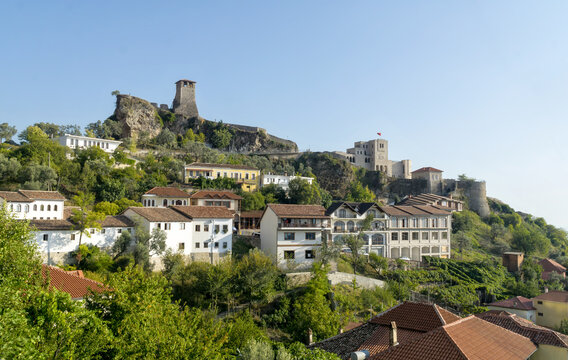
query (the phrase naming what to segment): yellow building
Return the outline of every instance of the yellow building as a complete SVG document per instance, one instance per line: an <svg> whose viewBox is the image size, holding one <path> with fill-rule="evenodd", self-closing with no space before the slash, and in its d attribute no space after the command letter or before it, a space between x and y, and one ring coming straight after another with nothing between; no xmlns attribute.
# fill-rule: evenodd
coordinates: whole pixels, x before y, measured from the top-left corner
<svg viewBox="0 0 568 360"><path fill-rule="evenodd" d="M260 177L260 171L252 167L243 165L223 164L193 163L185 166L184 173L184 179L186 183L191 179L202 177L209 179L226 178L231 178L235 180L237 184L241 185L243 191L251 192L257 190Z"/></svg>
<svg viewBox="0 0 568 360"><path fill-rule="evenodd" d="M533 301L533 305L536 309L536 324L550 328L555 329L559 327L562 320L568 319L568 292L564 291L551 290L532 299Z"/></svg>

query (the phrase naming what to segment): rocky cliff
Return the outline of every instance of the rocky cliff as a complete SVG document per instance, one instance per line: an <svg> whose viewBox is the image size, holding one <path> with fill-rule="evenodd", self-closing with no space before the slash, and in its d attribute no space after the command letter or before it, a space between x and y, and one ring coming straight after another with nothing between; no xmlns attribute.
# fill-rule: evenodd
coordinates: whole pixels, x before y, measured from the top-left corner
<svg viewBox="0 0 568 360"><path fill-rule="evenodd" d="M114 119L120 123L122 130L122 138L138 137L141 132L147 132L150 137L154 137L158 135L162 129L162 124L158 116L156 108L146 100L128 95L117 95L116 106L114 114Z"/></svg>

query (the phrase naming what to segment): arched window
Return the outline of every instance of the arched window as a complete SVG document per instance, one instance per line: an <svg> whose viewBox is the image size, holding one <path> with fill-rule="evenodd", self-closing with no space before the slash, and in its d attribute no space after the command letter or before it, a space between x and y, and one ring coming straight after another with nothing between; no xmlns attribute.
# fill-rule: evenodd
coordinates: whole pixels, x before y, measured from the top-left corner
<svg viewBox="0 0 568 360"><path fill-rule="evenodd" d="M176 203L176 205L182 205L182 201L181 200L177 200Z"/></svg>
<svg viewBox="0 0 568 360"><path fill-rule="evenodd" d="M21 204L17 204L16 210L17 212L21 212Z"/></svg>
<svg viewBox="0 0 568 360"><path fill-rule="evenodd" d="M29 211L29 205L26 204L25 207L25 212L28 213Z"/></svg>
<svg viewBox="0 0 568 360"><path fill-rule="evenodd" d="M355 229L355 225L353 221L349 221L348 223L347 221L347 230L351 232L353 232Z"/></svg>
<svg viewBox="0 0 568 360"><path fill-rule="evenodd" d="M54 209L52 210L57 211L58 210L57 207L57 205L54 205Z"/></svg>
<svg viewBox="0 0 568 360"><path fill-rule="evenodd" d="M51 211L51 205L47 205L47 211Z"/></svg>
<svg viewBox="0 0 568 360"><path fill-rule="evenodd" d="M40 207L40 211L44 211L44 205L41 205Z"/></svg>
<svg viewBox="0 0 568 360"><path fill-rule="evenodd" d="M37 211L37 204L34 204L33 209L35 211Z"/></svg>
<svg viewBox="0 0 568 360"><path fill-rule="evenodd" d="M167 206L168 204L168 203L167 199L164 199L163 202L163 206Z"/></svg>

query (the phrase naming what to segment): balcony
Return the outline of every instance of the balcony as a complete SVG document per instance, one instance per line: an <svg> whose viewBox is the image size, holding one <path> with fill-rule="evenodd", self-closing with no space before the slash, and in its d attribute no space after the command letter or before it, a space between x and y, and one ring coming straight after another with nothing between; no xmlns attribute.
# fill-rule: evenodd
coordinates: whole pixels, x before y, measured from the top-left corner
<svg viewBox="0 0 568 360"><path fill-rule="evenodd" d="M290 220L283 220L278 223L278 228L280 229L303 228L322 229L330 227L330 223L326 220L314 219L292 219Z"/></svg>

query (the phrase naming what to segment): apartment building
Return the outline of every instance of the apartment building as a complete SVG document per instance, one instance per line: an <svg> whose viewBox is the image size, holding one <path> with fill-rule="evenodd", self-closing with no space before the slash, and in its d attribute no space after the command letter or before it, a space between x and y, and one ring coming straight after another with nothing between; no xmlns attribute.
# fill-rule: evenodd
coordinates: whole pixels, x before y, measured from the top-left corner
<svg viewBox="0 0 568 360"><path fill-rule="evenodd" d="M289 189L289 183L294 179L299 179L307 181L311 185L313 181L313 178L309 177L296 176L292 175L282 175L268 174L264 174L262 177L261 186L275 185L281 188L286 191Z"/></svg>
<svg viewBox="0 0 568 360"><path fill-rule="evenodd" d="M190 195L190 204L193 206L222 206L236 213L240 213L242 197L230 191L220 190L200 190Z"/></svg>
<svg viewBox="0 0 568 360"><path fill-rule="evenodd" d="M115 151L122 142L121 141L102 139L90 137L66 134L64 135L53 139L53 140L71 149L85 149L91 147L97 147L108 153L114 153Z"/></svg>
<svg viewBox="0 0 568 360"><path fill-rule="evenodd" d="M189 205L189 201L190 195L186 192L180 189L173 187L154 187L142 195L141 200L144 207L164 207L176 205Z"/></svg>
<svg viewBox="0 0 568 360"><path fill-rule="evenodd" d="M542 326L555 329L559 328L561 321L568 319L568 292L564 291L545 289L545 293L535 297L532 299L533 305L536 309L536 324Z"/></svg>
<svg viewBox="0 0 568 360"><path fill-rule="evenodd" d="M223 164L197 163L193 163L185 166L184 171L184 178L186 183L191 179L202 177L209 179L226 178L232 178L240 185L243 191L251 192L256 190L258 187L260 174L259 170L252 167L243 165Z"/></svg>
<svg viewBox="0 0 568 360"><path fill-rule="evenodd" d="M319 205L270 204L266 208L260 220L261 249L270 256L274 257L281 266L290 260L299 264L308 265L312 263L322 245L322 241L327 241L331 231L330 217L325 214L325 208Z"/></svg>
<svg viewBox="0 0 568 360"><path fill-rule="evenodd" d="M65 197L58 192L54 191L19 190L17 191L0 191L0 205L5 204L16 219L22 219L35 220L33 219L46 220L63 219L63 212Z"/></svg>

